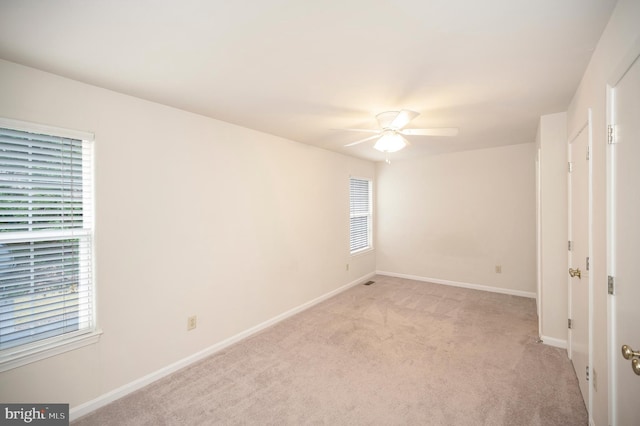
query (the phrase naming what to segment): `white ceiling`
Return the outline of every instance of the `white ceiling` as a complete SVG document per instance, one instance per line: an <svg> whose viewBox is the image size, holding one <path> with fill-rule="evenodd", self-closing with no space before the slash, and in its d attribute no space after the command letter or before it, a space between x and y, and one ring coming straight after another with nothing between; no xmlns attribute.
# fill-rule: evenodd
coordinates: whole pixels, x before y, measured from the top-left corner
<svg viewBox="0 0 640 426"><path fill-rule="evenodd" d="M411 109L422 113L408 127L460 127L457 138L411 137L412 146L390 156L396 160L425 154L534 142L539 115L566 110L616 0L235 0L0 0L0 58L48 71L74 79L305 143L371 160L383 160L385 156L372 148L374 141L349 148L342 146L366 135L331 129L362 127L375 128L374 114L388 110Z"/></svg>

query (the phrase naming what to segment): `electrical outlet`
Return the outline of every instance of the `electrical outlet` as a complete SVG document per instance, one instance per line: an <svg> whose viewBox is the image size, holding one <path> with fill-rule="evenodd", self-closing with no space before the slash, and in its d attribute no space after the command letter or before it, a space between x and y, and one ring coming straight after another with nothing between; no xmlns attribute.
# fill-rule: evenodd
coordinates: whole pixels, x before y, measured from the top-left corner
<svg viewBox="0 0 640 426"><path fill-rule="evenodd" d="M349 265L347 262L346 267L346 269L344 270L349 271Z"/></svg>
<svg viewBox="0 0 640 426"><path fill-rule="evenodd" d="M495 272L498 273L502 273L502 269L501 265L496 265L495 268Z"/></svg>
<svg viewBox="0 0 640 426"><path fill-rule="evenodd" d="M189 316L187 322L187 331L189 331L195 329L197 325L197 316Z"/></svg>

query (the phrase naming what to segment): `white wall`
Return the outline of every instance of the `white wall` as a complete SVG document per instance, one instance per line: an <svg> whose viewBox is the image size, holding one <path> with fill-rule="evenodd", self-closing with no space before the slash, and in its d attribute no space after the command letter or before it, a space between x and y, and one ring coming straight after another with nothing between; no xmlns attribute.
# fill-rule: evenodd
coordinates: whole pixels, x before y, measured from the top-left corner
<svg viewBox="0 0 640 426"><path fill-rule="evenodd" d="M592 154L593 182L593 239L591 269L594 284L593 319L594 324L592 365L598 376L598 389L593 394L593 418L596 425L608 425L608 366L607 345L607 299L606 214L606 154L607 150L606 135L607 116L606 91L608 81L617 67L635 43L640 42L640 0L619 0L572 101L568 110L568 130L571 135L584 121L588 108L592 107L593 127L593 150Z"/></svg>
<svg viewBox="0 0 640 426"><path fill-rule="evenodd" d="M568 234L567 145L567 113L557 113L540 117L537 139L540 155L540 205L541 283L542 287L540 304L541 310L541 337L546 343L566 348L567 341L568 293L567 268L568 263L567 238Z"/></svg>
<svg viewBox="0 0 640 426"><path fill-rule="evenodd" d="M526 293L533 296L536 291L535 176L535 143L424 157L412 160L394 162L390 165L377 163L377 271L459 283L485 286L514 293ZM502 266L502 273L495 273L495 265Z"/></svg>
<svg viewBox="0 0 640 426"><path fill-rule="evenodd" d="M194 354L375 271L375 252L350 258L348 232L348 179L350 174L374 178L374 164L98 88L0 60L0 116L96 133L96 227L98 322L104 332L99 343L18 368L0 374L0 400L4 402L42 401L71 403L71 409ZM186 322L188 315L198 315L197 330L186 332Z"/></svg>

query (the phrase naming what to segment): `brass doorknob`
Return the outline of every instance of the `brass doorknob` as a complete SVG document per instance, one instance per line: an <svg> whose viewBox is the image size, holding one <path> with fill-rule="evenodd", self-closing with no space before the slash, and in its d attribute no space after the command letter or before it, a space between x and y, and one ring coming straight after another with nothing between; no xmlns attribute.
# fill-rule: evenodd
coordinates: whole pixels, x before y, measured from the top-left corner
<svg viewBox="0 0 640 426"><path fill-rule="evenodd" d="M640 357L640 352L636 351L635 351L630 347L627 345L623 345L621 349L622 350L622 354L625 359L629 360L635 357Z"/></svg>
<svg viewBox="0 0 640 426"><path fill-rule="evenodd" d="M575 277L577 276L580 280L581 278L581 272L579 268L574 269L570 268L569 269L569 274L571 277Z"/></svg>
<svg viewBox="0 0 640 426"><path fill-rule="evenodd" d="M634 350L627 345L623 345L621 349L623 357L628 360L631 360L632 368L635 374L640 376L640 352Z"/></svg>

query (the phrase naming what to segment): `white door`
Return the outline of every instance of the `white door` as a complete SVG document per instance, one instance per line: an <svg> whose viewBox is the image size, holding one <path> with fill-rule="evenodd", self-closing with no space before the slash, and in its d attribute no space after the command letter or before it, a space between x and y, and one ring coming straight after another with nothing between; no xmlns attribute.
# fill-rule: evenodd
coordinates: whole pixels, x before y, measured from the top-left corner
<svg viewBox="0 0 640 426"><path fill-rule="evenodd" d="M569 315L571 322L571 327L569 333L569 356L572 361L579 383L585 406L589 409L589 388L587 379L589 360L589 269L587 258L589 253L589 167L590 118L586 124L570 142L569 147L570 168L569 179L570 218L569 237L570 244L568 276L569 282Z"/></svg>
<svg viewBox="0 0 640 426"><path fill-rule="evenodd" d="M622 357L621 348L625 344L636 351L640 351L640 275L635 273L640 264L640 61L636 60L612 90L612 118L614 138L613 143L610 147L610 186L611 238L609 247L611 263L608 273L614 278L614 294L611 298L613 315L611 332L613 336L611 352L612 372L612 425L640 425L640 366L635 373L632 368L632 359L640 359L640 353L629 360Z"/></svg>

